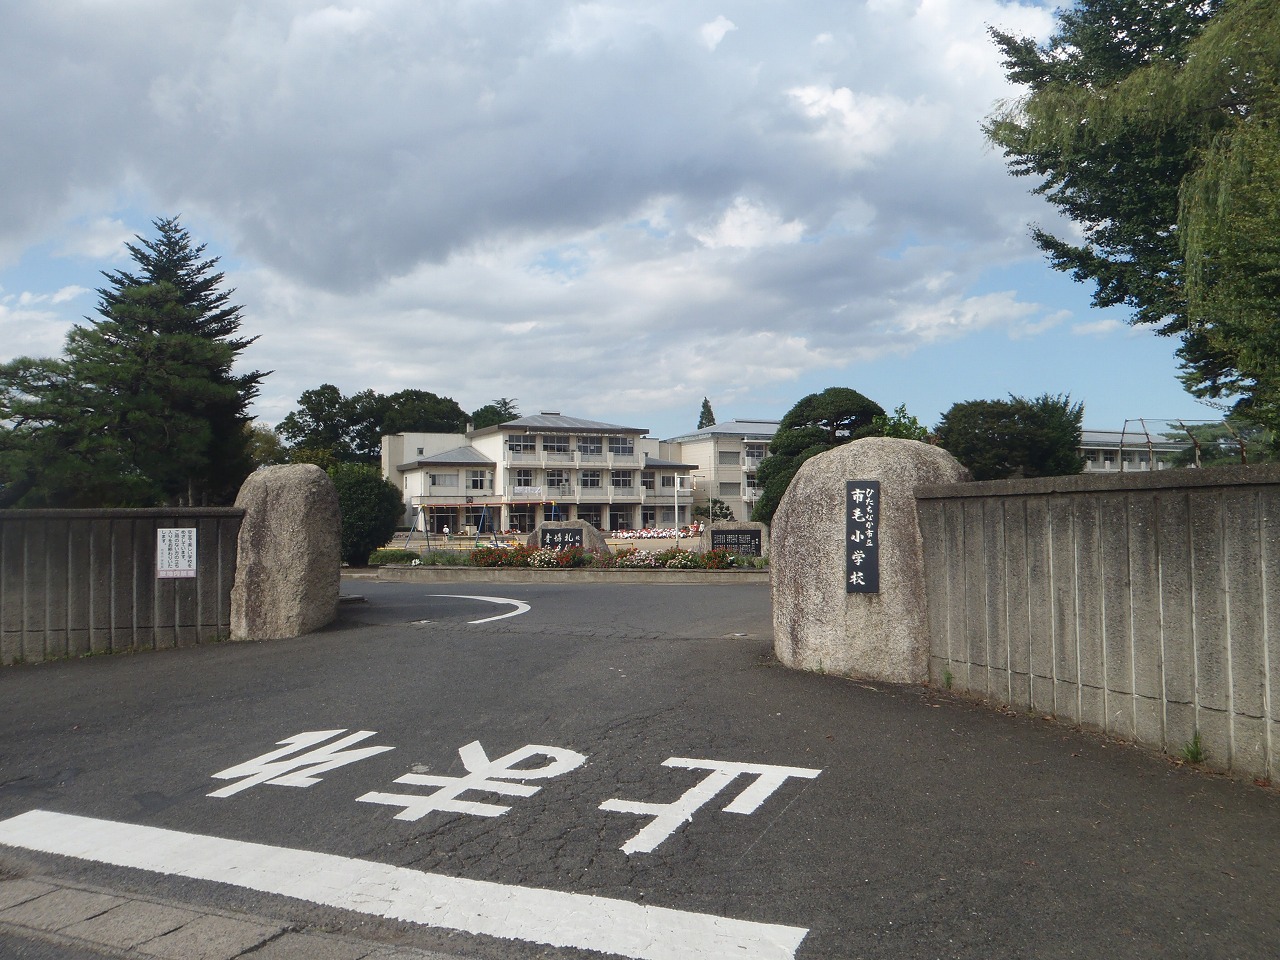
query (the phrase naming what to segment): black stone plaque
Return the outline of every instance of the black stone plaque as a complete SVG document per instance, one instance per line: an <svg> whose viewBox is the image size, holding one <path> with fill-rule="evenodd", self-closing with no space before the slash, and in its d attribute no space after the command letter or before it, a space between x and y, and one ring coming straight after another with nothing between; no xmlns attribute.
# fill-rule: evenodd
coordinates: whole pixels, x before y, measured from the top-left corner
<svg viewBox="0 0 1280 960"><path fill-rule="evenodd" d="M574 546L584 547L584 532L582 528L567 528L553 529L543 528L540 532L540 547L556 549Z"/></svg>
<svg viewBox="0 0 1280 960"><path fill-rule="evenodd" d="M711 549L716 550L725 550L735 555L758 557L762 555L762 544L761 531L757 529L713 529L710 532Z"/></svg>
<svg viewBox="0 0 1280 960"><path fill-rule="evenodd" d="M846 593L879 593L880 497L880 482L871 480L849 480L846 485Z"/></svg>

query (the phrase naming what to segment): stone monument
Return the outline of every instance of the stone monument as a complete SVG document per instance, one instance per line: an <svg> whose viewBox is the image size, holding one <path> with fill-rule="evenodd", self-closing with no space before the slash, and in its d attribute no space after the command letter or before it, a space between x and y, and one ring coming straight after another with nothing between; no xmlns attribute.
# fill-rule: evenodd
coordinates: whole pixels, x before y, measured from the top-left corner
<svg viewBox="0 0 1280 960"><path fill-rule="evenodd" d="M764 557L769 555L769 528L766 524L750 521L714 521L704 528L700 536L700 547L703 553L715 549L725 549L738 556Z"/></svg>
<svg viewBox="0 0 1280 960"><path fill-rule="evenodd" d="M538 524L526 541L527 545L537 547L561 548L571 546L580 546L584 551L599 556L608 556L611 552L602 532L586 520L573 520L571 521L546 521Z"/></svg>
<svg viewBox="0 0 1280 960"><path fill-rule="evenodd" d="M231 597L231 633L234 640L284 639L299 636L323 627L336 617L340 587L341 516L336 489L327 474L314 464L298 464L260 468L245 481L235 503L246 511L238 537L236 574Z"/></svg>
<svg viewBox="0 0 1280 960"><path fill-rule="evenodd" d="M832 449L805 462L792 480L772 520L770 561L776 655L784 664L795 668L902 683L927 681L929 641L924 583L923 543L919 529L913 492L916 485L958 482L970 479L969 473L945 450L915 441L885 438L866 438Z"/></svg>

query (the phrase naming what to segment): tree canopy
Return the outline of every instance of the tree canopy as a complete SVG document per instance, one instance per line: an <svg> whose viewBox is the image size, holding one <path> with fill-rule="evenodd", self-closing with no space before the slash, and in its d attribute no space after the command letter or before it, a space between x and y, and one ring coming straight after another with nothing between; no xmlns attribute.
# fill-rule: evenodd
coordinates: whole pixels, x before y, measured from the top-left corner
<svg viewBox="0 0 1280 960"><path fill-rule="evenodd" d="M1269 0L1083 0L1060 19L1060 29L1046 48L995 31L1010 79L1029 87L1027 96L994 114L985 131L1004 150L1013 174L1041 177L1037 190L1082 228L1084 243L1065 242L1038 229L1033 233L1055 267L1096 285L1094 304L1130 306L1135 322L1158 324L1161 332L1181 336L1182 381L1196 397L1232 399L1239 414L1274 428L1280 424L1280 237L1274 227L1280 217L1280 6Z"/></svg>
<svg viewBox="0 0 1280 960"><path fill-rule="evenodd" d="M479 408L471 414L472 428L477 430L507 422L519 417L519 412L516 405L517 401L511 398L499 398Z"/></svg>
<svg viewBox="0 0 1280 960"><path fill-rule="evenodd" d="M234 373L235 359L254 340L235 337L241 322L241 308L228 303L232 291L220 290L223 274L214 272L217 259L203 259L204 245L196 246L175 218L154 220L159 236L127 245L140 272L104 272L111 285L100 290L99 317L69 331L62 359L20 358L0 366L0 370L0 507L70 506L97 507L230 502L252 468L247 408L266 373Z"/></svg>
<svg viewBox="0 0 1280 960"><path fill-rule="evenodd" d="M1085 463L1079 451L1082 432L1083 404L1071 402L1068 396L1046 395L1030 400L1013 396L1008 400L973 400L955 404L944 415L936 430L937 443L949 452L979 480L1068 475L1080 473Z"/></svg>
<svg viewBox="0 0 1280 960"><path fill-rule="evenodd" d="M762 490L752 514L753 521L770 523L792 478L806 460L831 448L865 436L877 435L873 420L886 414L878 404L852 389L843 387L833 387L804 397L784 416L769 446L770 455L761 462L757 472L757 484Z"/></svg>
<svg viewBox="0 0 1280 960"><path fill-rule="evenodd" d="M303 392L298 401L298 409L287 415L275 429L290 444L294 459L318 463L323 466L336 462L376 462L380 459L381 436L399 433L462 433L466 430L467 415L453 399L410 388L387 396L368 389L346 398L332 383Z"/></svg>
<svg viewBox="0 0 1280 960"><path fill-rule="evenodd" d="M354 463L338 463L327 470L335 485L342 519L340 552L342 561L351 566L366 566L372 552L390 541L405 513L405 506L397 487L382 477L378 469L369 465Z"/></svg>

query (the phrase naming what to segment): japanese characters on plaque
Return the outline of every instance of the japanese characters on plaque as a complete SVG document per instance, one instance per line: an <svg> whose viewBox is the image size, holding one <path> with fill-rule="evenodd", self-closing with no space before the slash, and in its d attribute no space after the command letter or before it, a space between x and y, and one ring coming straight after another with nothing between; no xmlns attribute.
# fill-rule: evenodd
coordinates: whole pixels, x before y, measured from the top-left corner
<svg viewBox="0 0 1280 960"><path fill-rule="evenodd" d="M197 528L158 528L157 533L156 558L156 575L157 579L192 578L196 577L197 542Z"/></svg>
<svg viewBox="0 0 1280 960"><path fill-rule="evenodd" d="M879 564L880 482L872 480L849 480L846 485L846 593L879 593Z"/></svg>
<svg viewBox="0 0 1280 960"><path fill-rule="evenodd" d="M761 531L757 529L713 529L709 530L712 550L725 550L735 555L757 557L762 555L762 544Z"/></svg>
<svg viewBox="0 0 1280 960"><path fill-rule="evenodd" d="M584 547L584 531L580 528L548 529L543 528L540 533L540 547L556 549L574 546Z"/></svg>

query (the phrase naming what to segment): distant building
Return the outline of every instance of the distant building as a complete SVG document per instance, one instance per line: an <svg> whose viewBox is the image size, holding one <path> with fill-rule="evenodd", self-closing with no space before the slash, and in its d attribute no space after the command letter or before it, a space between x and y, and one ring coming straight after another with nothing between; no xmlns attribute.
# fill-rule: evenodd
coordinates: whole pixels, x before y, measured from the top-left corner
<svg viewBox="0 0 1280 960"><path fill-rule="evenodd" d="M382 473L404 493L407 522L440 534L447 525L452 532L531 531L543 520L586 520L603 531L678 526L690 523L693 466L662 457L659 441L647 436L647 430L545 412L463 434L397 434L382 437Z"/></svg>
<svg viewBox="0 0 1280 960"><path fill-rule="evenodd" d="M1142 431L1083 430L1080 451L1085 461L1083 472L1132 472L1168 469L1173 465L1174 458L1189 446L1189 441L1170 440L1163 437L1157 439Z"/></svg>
<svg viewBox="0 0 1280 960"><path fill-rule="evenodd" d="M757 471L761 462L768 456L768 445L779 425L779 420L731 420L669 439L663 442L664 454L694 466L694 500L703 506L708 506L712 498L722 500L739 520L748 520L761 491L757 483Z"/></svg>
<svg viewBox="0 0 1280 960"><path fill-rule="evenodd" d="M756 474L780 422L773 420L732 420L661 441L647 435L647 430L545 412L463 434L399 434L382 437L382 473L404 493L406 521L440 534L447 525L452 532L531 531L540 521L584 519L603 530L679 527L692 522L694 505L706 511L712 499L721 499L738 520L748 520L761 493ZM1080 451L1085 461L1084 472L1121 472L1166 469L1188 444L1131 431L1083 430Z"/></svg>

